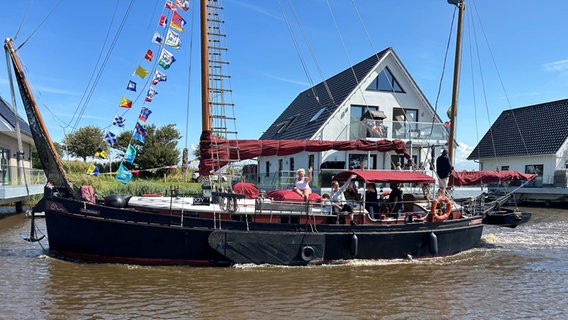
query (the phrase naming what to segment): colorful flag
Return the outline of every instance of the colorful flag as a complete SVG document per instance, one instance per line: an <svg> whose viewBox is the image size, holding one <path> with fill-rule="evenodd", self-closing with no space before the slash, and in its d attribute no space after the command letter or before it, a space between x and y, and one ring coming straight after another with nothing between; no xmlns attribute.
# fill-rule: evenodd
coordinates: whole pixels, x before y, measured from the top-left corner
<svg viewBox="0 0 568 320"><path fill-rule="evenodd" d="M136 156L137 152L136 148L135 148L131 145L130 144L127 148L127 149L124 156L124 161L126 161L132 164Z"/></svg>
<svg viewBox="0 0 568 320"><path fill-rule="evenodd" d="M135 72L135 74L139 76L140 78L144 79L147 74L149 73L148 70L145 69L139 65L136 69Z"/></svg>
<svg viewBox="0 0 568 320"><path fill-rule="evenodd" d="M87 174L91 175L98 176L99 172L99 171L98 167L93 164L91 164L88 169L87 172Z"/></svg>
<svg viewBox="0 0 568 320"><path fill-rule="evenodd" d="M125 184L127 184L130 180L132 177L132 173L121 163L117 172L115 179Z"/></svg>
<svg viewBox="0 0 568 320"><path fill-rule="evenodd" d="M101 157L99 158L105 159L107 158L107 154L106 151L103 150L99 148L95 153L96 158L97 157Z"/></svg>
<svg viewBox="0 0 568 320"><path fill-rule="evenodd" d="M149 49L148 48L147 52L144 57L145 59L151 62L153 57L153 52Z"/></svg>
<svg viewBox="0 0 568 320"><path fill-rule="evenodd" d="M181 44L181 40L180 35L174 32L173 30L169 29L168 30L166 36L165 44L173 48L178 49L180 48Z"/></svg>
<svg viewBox="0 0 568 320"><path fill-rule="evenodd" d="M188 11L189 7L189 1L187 0L176 0L176 5L180 8L185 11Z"/></svg>
<svg viewBox="0 0 568 320"><path fill-rule="evenodd" d="M122 97L120 102L119 105L120 107L127 108L131 108L132 106L132 101L124 97Z"/></svg>
<svg viewBox="0 0 568 320"><path fill-rule="evenodd" d="M167 76L163 73L157 70L156 69L151 83L154 85L159 84L157 83L161 81L165 81L167 80Z"/></svg>
<svg viewBox="0 0 568 320"><path fill-rule="evenodd" d="M152 87L150 87L147 93L145 100L147 102L152 102L153 97L159 93Z"/></svg>
<svg viewBox="0 0 568 320"><path fill-rule="evenodd" d="M161 15L160 18L159 22L159 26L164 27L165 27L167 23L167 19L165 15Z"/></svg>
<svg viewBox="0 0 568 320"><path fill-rule="evenodd" d="M117 141L116 135L109 131L105 134L104 141L107 142L110 146L114 145Z"/></svg>
<svg viewBox="0 0 568 320"><path fill-rule="evenodd" d="M173 11L172 17L170 23L170 27L171 27L181 32L183 32L183 28L186 23L186 22L181 15L176 12L178 11Z"/></svg>
<svg viewBox="0 0 568 320"><path fill-rule="evenodd" d="M133 138L143 143L144 143L145 139L146 136L147 138L147 130L145 129L137 122L135 128L135 133L133 134Z"/></svg>
<svg viewBox="0 0 568 320"><path fill-rule="evenodd" d="M176 10L175 9L175 8L173 0L166 0L165 4L165 8L172 9Z"/></svg>
<svg viewBox="0 0 568 320"><path fill-rule="evenodd" d="M115 115L114 119L113 120L112 124L119 127L125 127L125 119L118 115Z"/></svg>
<svg viewBox="0 0 568 320"><path fill-rule="evenodd" d="M163 42L163 38L161 34L157 32L155 32L153 38L152 37L152 42L161 46Z"/></svg>
<svg viewBox="0 0 568 320"><path fill-rule="evenodd" d="M136 83L133 81L131 80L130 79L126 89L132 91L136 92Z"/></svg>
<svg viewBox="0 0 568 320"><path fill-rule="evenodd" d="M168 51L165 49L163 49L161 55L160 54L160 59L158 63L163 69L167 70L175 60L174 56Z"/></svg>
<svg viewBox="0 0 568 320"><path fill-rule="evenodd" d="M146 122L149 116L152 112L150 109L145 106L143 106L141 112L139 116L139 118L141 121Z"/></svg>

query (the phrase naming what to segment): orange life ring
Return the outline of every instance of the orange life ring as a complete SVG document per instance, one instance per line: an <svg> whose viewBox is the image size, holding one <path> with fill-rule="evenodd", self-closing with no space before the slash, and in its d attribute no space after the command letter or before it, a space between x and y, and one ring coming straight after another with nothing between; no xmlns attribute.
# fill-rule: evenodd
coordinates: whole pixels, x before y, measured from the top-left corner
<svg viewBox="0 0 568 320"><path fill-rule="evenodd" d="M444 196L439 196L433 201L431 211L432 221L435 222L440 222L444 221L448 219L451 212L451 208L452 208L451 202L449 198ZM437 207L439 203L441 203L442 201L445 205L445 211L442 215L437 212Z"/></svg>

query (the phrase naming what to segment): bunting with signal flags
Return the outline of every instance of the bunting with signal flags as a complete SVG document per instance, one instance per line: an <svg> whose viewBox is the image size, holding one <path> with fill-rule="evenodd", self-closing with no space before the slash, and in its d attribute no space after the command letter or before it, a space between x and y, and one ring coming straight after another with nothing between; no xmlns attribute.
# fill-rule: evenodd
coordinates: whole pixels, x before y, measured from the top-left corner
<svg viewBox="0 0 568 320"><path fill-rule="evenodd" d="M138 93L135 98L131 92L143 92L147 89L143 102L150 103L159 92L154 88L158 83L167 81L167 76L164 70L168 70L176 60L174 56L169 50L181 48L184 29L187 23L182 14L190 9L190 0L164 0L165 9L159 16L158 26L156 26L151 41L160 48L147 48L140 57L140 61L126 87L127 94L122 97L119 104L120 108L131 109L134 103L138 103L140 97ZM131 139L144 143L148 133L141 123L146 123L152 112L147 106L142 105ZM134 172L121 163L115 178L119 181L126 184L131 178ZM124 153L123 162L133 163L136 156L137 150L133 145L128 145L126 152ZM116 114L113 119L112 124L120 128L125 128L125 120L124 115L129 111L125 111L123 115ZM117 143L117 135L107 130L103 140L112 147ZM95 156L104 159L108 156L104 150L100 149L95 154ZM145 79L147 75L151 75L151 80L141 84L136 78ZM98 168L89 166L89 174L98 173Z"/></svg>
<svg viewBox="0 0 568 320"><path fill-rule="evenodd" d="M123 184L127 184L130 180L132 178L132 174L125 165L121 163L119 166L115 179L123 183Z"/></svg>
<svg viewBox="0 0 568 320"><path fill-rule="evenodd" d="M143 106L141 112L139 116L139 120L146 122L149 116L152 112L150 109L145 106Z"/></svg>
<svg viewBox="0 0 568 320"><path fill-rule="evenodd" d="M87 174L97 176L99 175L99 171L98 167L93 164L91 164L88 169L87 172Z"/></svg>
<svg viewBox="0 0 568 320"><path fill-rule="evenodd" d="M139 64L134 73L140 77L140 78L144 79L145 77L145 76L150 72L142 67Z"/></svg>
<svg viewBox="0 0 568 320"><path fill-rule="evenodd" d="M176 5L181 9L185 11L188 11L189 9L189 5L190 5L188 0L176 0Z"/></svg>
<svg viewBox="0 0 568 320"><path fill-rule="evenodd" d="M105 159L107 158L107 154L106 151L103 150L99 148L95 153L95 157L99 157L100 158Z"/></svg>
<svg viewBox="0 0 568 320"><path fill-rule="evenodd" d="M127 97L122 97L120 103L119 102L119 107L128 108L128 109L132 107L132 101L126 98Z"/></svg>
<svg viewBox="0 0 568 320"><path fill-rule="evenodd" d="M115 144L117 141L116 135L109 131L105 134L104 141L106 142L111 146Z"/></svg>
<svg viewBox="0 0 568 320"><path fill-rule="evenodd" d="M173 11L171 20L169 26L181 32L185 32L184 31L183 29L186 23L186 22L181 15L176 12L178 11Z"/></svg>

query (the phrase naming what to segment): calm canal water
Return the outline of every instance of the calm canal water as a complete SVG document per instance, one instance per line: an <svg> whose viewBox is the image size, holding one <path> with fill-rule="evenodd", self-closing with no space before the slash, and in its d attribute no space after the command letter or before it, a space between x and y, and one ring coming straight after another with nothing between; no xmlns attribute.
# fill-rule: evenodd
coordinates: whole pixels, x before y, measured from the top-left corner
<svg viewBox="0 0 568 320"><path fill-rule="evenodd" d="M338 265L296 268L261 266L240 266L229 268L156 267L109 264L82 264L63 261L44 256L41 246L23 241L18 234L28 234L29 222L22 214L0 218L0 267L1 319L417 319L567 319L568 312L568 210L554 209L526 208L534 214L530 223L514 229L485 228L483 240L478 248L450 257L420 260L380 261L358 261ZM45 230L44 222L39 220L40 229Z"/></svg>

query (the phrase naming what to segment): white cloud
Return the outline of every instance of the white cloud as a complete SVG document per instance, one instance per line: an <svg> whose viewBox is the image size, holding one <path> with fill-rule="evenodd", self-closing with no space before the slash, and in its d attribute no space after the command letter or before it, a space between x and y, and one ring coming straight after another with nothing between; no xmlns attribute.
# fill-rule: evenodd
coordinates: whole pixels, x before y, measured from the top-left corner
<svg viewBox="0 0 568 320"><path fill-rule="evenodd" d="M566 60L562 60L548 63L544 64L544 68L546 71L553 72L557 72L568 71L568 59Z"/></svg>
<svg viewBox="0 0 568 320"><path fill-rule="evenodd" d="M479 169L479 165L475 162L467 159L473 150L475 148L464 143L460 142L455 151L455 157L454 166L456 170L475 170Z"/></svg>

